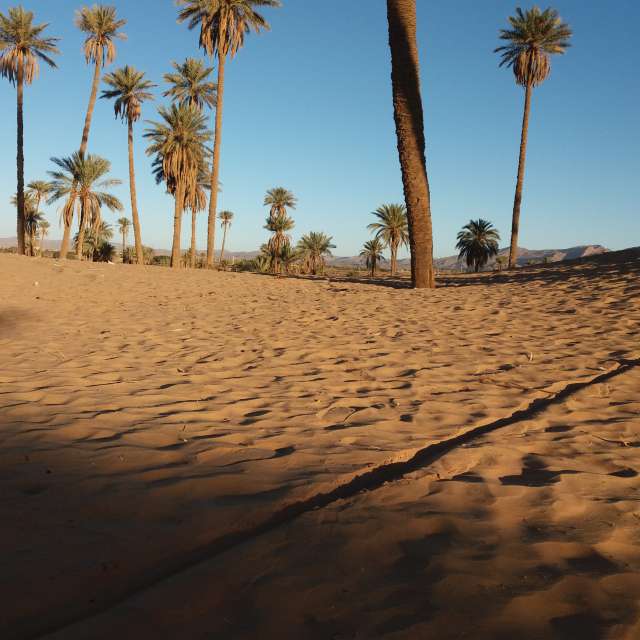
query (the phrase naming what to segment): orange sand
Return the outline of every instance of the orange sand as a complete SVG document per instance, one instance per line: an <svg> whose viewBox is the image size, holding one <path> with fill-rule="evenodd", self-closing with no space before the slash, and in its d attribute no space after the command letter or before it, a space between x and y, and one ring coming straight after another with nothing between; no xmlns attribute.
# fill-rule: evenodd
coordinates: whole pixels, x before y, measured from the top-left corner
<svg viewBox="0 0 640 640"><path fill-rule="evenodd" d="M640 377L638 331L640 324L640 250L606 255L576 264L522 270L516 275L450 277L434 292L338 282L276 279L250 274L176 272L156 267L67 263L0 255L0 309L0 548L4 549L0 578L0 638L33 638L57 631L51 638L440 638L640 638L640 479ZM623 365L622 372L554 401L499 429L410 468L395 467L389 483L371 474L371 488L292 519L284 513L281 526L241 536L284 505L328 491L389 461L409 461L416 451L552 398L573 381L590 381Z"/></svg>

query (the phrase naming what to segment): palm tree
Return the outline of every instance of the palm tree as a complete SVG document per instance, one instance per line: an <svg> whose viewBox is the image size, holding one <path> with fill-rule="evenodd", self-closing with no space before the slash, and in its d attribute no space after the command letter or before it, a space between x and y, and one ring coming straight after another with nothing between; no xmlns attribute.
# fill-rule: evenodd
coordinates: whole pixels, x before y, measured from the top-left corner
<svg viewBox="0 0 640 640"><path fill-rule="evenodd" d="M94 74L88 107L85 119L80 149L80 153L84 155L86 151L93 112L100 80L101 70L104 66L113 62L116 56L115 39L126 40L126 35L118 30L126 24L126 20L118 19L115 7L96 4L91 7L83 7L76 12L75 24L86 36L84 46L85 62L94 64Z"/></svg>
<svg viewBox="0 0 640 640"><path fill-rule="evenodd" d="M234 215L234 213L230 211L224 211L220 212L218 217L221 222L221 225L223 229L223 237L221 250L220 257L220 263L222 263L224 258L224 253L225 247L228 228L231 226Z"/></svg>
<svg viewBox="0 0 640 640"><path fill-rule="evenodd" d="M49 199L49 203L57 201L64 197L67 198L62 210L62 219L65 231L59 257L64 258L68 250L69 234L76 208L79 207L79 226L77 248L77 255L81 260L85 230L88 225L93 231L101 225L101 210L104 205L111 211L123 211L123 206L117 197L104 190L122 183L119 179L106 178L111 169L111 162L94 154L84 155L79 151L66 158L51 158L52 162L58 166L60 170L47 172L53 178L52 187L52 194Z"/></svg>
<svg viewBox="0 0 640 640"><path fill-rule="evenodd" d="M174 196L175 203L174 216L174 230L171 263L172 268L180 268L181 254L180 250L181 220L187 195L195 191L201 167L208 155L206 145L210 138L210 133L207 129L204 115L195 107L187 104L179 105L174 104L169 108L161 107L158 112L163 122L149 122L152 126L143 134L152 141L146 151L147 155L155 155L154 168L157 182L164 181L168 192Z"/></svg>
<svg viewBox="0 0 640 640"><path fill-rule="evenodd" d="M48 24L33 25L34 14L20 7L9 8L7 15L0 12L0 75L8 79L17 89L17 234L18 254L25 255L25 203L24 180L24 121L23 117L24 85L30 85L39 72L39 60L43 61L51 67L57 67L50 55L59 53L56 44L58 38L41 37Z"/></svg>
<svg viewBox="0 0 640 640"><path fill-rule="evenodd" d="M45 249L44 243L50 227L50 223L44 218L38 223L38 228L40 236L40 253L41 257L44 253Z"/></svg>
<svg viewBox="0 0 640 640"><path fill-rule="evenodd" d="M29 239L29 253L32 257L35 256L35 247L37 232L40 224L43 219L43 215L34 208L36 207L27 207L25 215L25 232Z"/></svg>
<svg viewBox="0 0 640 640"><path fill-rule="evenodd" d="M31 244L31 255L35 256L35 236L40 224L44 219L40 211L41 202L49 196L52 190L52 186L50 182L42 180L31 181L27 186L28 192L33 199L35 203L34 209L37 216L35 224L32 228L32 234L29 233L29 228L30 224L25 216L25 225L27 232L30 236Z"/></svg>
<svg viewBox="0 0 640 640"><path fill-rule="evenodd" d="M211 195L209 205L207 247L207 266L212 267L214 262L215 227L217 211L217 193L219 181L219 168L223 107L225 68L227 56L233 58L239 49L243 46L245 37L251 30L257 32L270 27L265 19L256 11L256 7L281 7L280 0L176 0L180 8L178 22L188 22L189 29L200 28L199 46L211 57L218 56L218 69L214 143L211 178Z"/></svg>
<svg viewBox="0 0 640 640"><path fill-rule="evenodd" d="M122 251L123 263L125 259L126 247L126 242L129 231L131 225L131 221L125 217L120 217L117 221L119 233L121 234L122 238ZM142 264L139 261L138 264Z"/></svg>
<svg viewBox="0 0 640 640"><path fill-rule="evenodd" d="M269 216L266 221L265 229L269 230L273 234L267 244L272 260L271 267L274 274L281 274L281 257L284 247L290 246L290 237L287 233L292 230L295 224L293 220L285 214L281 213L274 217Z"/></svg>
<svg viewBox="0 0 640 640"><path fill-rule="evenodd" d="M517 247L525 165L532 90L547 78L551 70L550 55L563 54L570 45L569 40L573 34L568 24L563 23L556 10L549 8L543 11L535 6L529 10L516 9L516 16L508 18L511 28L500 30L500 39L506 41L505 45L496 48L494 51L501 54L500 66L506 66L512 69L517 84L525 87L525 99L516 187L514 200L509 261L509 268L515 268L517 259Z"/></svg>
<svg viewBox="0 0 640 640"><path fill-rule="evenodd" d="M270 207L270 216L273 220L280 215L287 215L287 208L295 209L297 205L297 199L292 192L282 187L277 187L267 191L263 204Z"/></svg>
<svg viewBox="0 0 640 640"><path fill-rule="evenodd" d="M216 88L215 83L207 82L208 75L212 72L213 68L206 68L202 61L191 58L187 58L183 64L172 62L175 73L165 74L164 80L172 86L162 95L171 97L174 103L180 105L189 105L201 111L207 106L211 107L215 104ZM191 209L191 248L187 255L190 268L195 268L197 252L196 247L196 232L197 214L205 210L207 202L205 189L210 189L210 177L206 176L207 169L202 165L198 171L198 184L186 197L185 207Z"/></svg>
<svg viewBox="0 0 640 640"><path fill-rule="evenodd" d="M304 257L306 270L314 275L323 274L325 265L325 256L332 256L331 249L336 247L332 242L332 238L324 233L320 232L310 232L307 234L303 235L298 244L298 251Z"/></svg>
<svg viewBox="0 0 640 640"><path fill-rule="evenodd" d="M162 94L166 97L170 97L175 102L181 104L188 103L202 110L206 106L213 109L216 99L216 84L206 80L213 70L213 67L206 67L202 60L188 58L181 64L171 62L175 72L164 75L164 81L172 86Z"/></svg>
<svg viewBox="0 0 640 640"><path fill-rule="evenodd" d="M366 242L365 243L360 253L361 257L365 258L366 267L370 269L370 273L371 277L375 277L378 263L379 262L385 259L382 253L384 245L381 239L377 237Z"/></svg>
<svg viewBox="0 0 640 640"><path fill-rule="evenodd" d="M407 210L412 279L413 286L417 288L435 288L435 274L433 264L433 244L429 185L426 170L423 112L420 85L418 52L416 34L416 0L387 0L389 35L392 63L392 78L394 113L405 199Z"/></svg>
<svg viewBox="0 0 640 640"><path fill-rule="evenodd" d="M379 218L377 222L369 224L367 228L372 231L376 231L376 237L381 239L390 249L391 257L390 267L392 276L396 274L397 268L397 256L398 248L402 245L407 246L409 242L409 236L406 209L405 205L401 204L386 204L381 206L372 214Z"/></svg>
<svg viewBox="0 0 640 640"><path fill-rule="evenodd" d="M499 248L499 244L500 237L498 232L494 227L492 223L483 219L470 220L457 235L457 240L456 249L459 250L459 260L465 258L467 267L473 267L476 273L487 264L490 258L497 255Z"/></svg>
<svg viewBox="0 0 640 640"><path fill-rule="evenodd" d="M114 108L115 117L127 122L128 130L128 151L130 194L137 264L143 265L144 261L141 237L141 231L137 203L134 163L133 140L133 124L140 119L142 103L147 100L153 100L153 95L148 91L156 85L144 78L144 72L140 72L128 65L105 76L104 81L111 89L102 91L101 99L115 99Z"/></svg>

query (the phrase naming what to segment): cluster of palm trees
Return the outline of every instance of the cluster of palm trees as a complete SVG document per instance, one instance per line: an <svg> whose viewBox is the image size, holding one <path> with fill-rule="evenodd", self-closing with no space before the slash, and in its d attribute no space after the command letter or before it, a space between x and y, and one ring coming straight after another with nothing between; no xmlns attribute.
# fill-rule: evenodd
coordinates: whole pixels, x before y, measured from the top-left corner
<svg viewBox="0 0 640 640"><path fill-rule="evenodd" d="M296 209L298 200L291 191L283 187L277 187L267 191L262 205L269 207L269 213L264 228L271 233L269 240L262 245L260 254L256 261L256 265L259 271L272 273L276 275L297 271L314 275L321 275L324 271L326 258L331 256L331 249L336 247L332 243L332 237L322 232L310 232L302 236L296 246L292 246L290 233L295 225L294 220L290 217L288 209Z"/></svg>
<svg viewBox="0 0 640 640"><path fill-rule="evenodd" d="M218 58L217 84L208 79L213 70L198 59L187 58L183 64L173 63L174 71L163 78L171 87L163 94L173 99L171 106L157 109L161 120L152 123L144 135L151 141L146 154L153 156L154 175L175 199L172 267L181 266L180 237L182 215L185 209L192 212L191 266L195 261L195 215L206 208L208 191L209 214L207 240L207 266L213 266L219 173L225 65L241 48L248 33L268 29L269 25L255 8L280 6L279 0L176 0L179 7L178 22L187 22L190 29L199 28L199 45L211 59ZM134 124L141 118L142 104L153 98L151 90L155 85L145 78L145 74L128 65L102 76L103 69L115 61L117 41L126 37L122 30L127 21L118 17L114 7L99 4L77 10L75 24L85 35L84 52L86 63L93 65L93 77L79 150L67 158L51 158L60 170L49 172L52 179L47 202L52 203L64 198L61 217L63 228L60 257L67 257L74 218L78 220L76 251L78 258L84 257L84 239L88 232L96 236L101 223L100 211L103 205L114 211L123 211L122 202L104 190L120 182L107 178L111 163L99 156L87 153L93 114L101 81L108 85L99 98L114 100L114 114L126 124L128 132L129 178L136 261L142 265L144 257L136 195L133 144ZM40 60L55 69L58 38L43 36L48 24L34 24L34 13L17 6L0 15L0 73L17 87L17 192L16 196L18 252L24 255L28 205L24 184L23 103L25 85L30 85L37 75ZM204 108L215 108L215 136L207 129ZM231 223L232 214L224 212L220 218L225 234ZM213 152L206 146L213 136Z"/></svg>
<svg viewBox="0 0 640 640"><path fill-rule="evenodd" d="M259 8L281 6L280 0L178 0L178 21L199 32L198 45L217 65L217 82L209 80L214 68L192 58L173 64L174 71L164 76L171 88L163 94L173 100L171 106L158 108L159 118L145 133L150 142L147 152L153 159L155 177L175 199L173 243L171 265L180 266L180 236L183 211L191 211L193 231L197 212L208 207L206 266L213 267L218 200L224 88L226 63L238 53L249 33L270 29ZM104 190L118 183L108 176L111 164L99 156L87 153L93 114L101 79L109 88L99 97L114 100L115 115L127 124L129 147L129 176L132 218L137 263L144 262L136 195L133 156L133 125L140 119L142 103L152 98L152 85L139 70L126 66L102 77L103 69L116 59L116 41L123 39L125 20L117 17L115 7L96 5L76 11L76 26L85 34L84 53L87 64L93 65L93 79L79 150L70 157L51 159L60 169L50 172L53 182L48 202L64 199L62 210L63 237L59 256L66 257L74 218L78 220L76 254L82 258L84 235L98 231L102 205L119 212L124 208L118 199ZM372 256L385 242L391 250L392 272L395 268L397 246L407 241L410 250L412 281L415 287L435 287L430 195L425 156L425 143L416 30L416 0L387 0L394 114L405 199L407 226L404 241L376 233L369 250ZM517 9L508 29L501 29L499 38L506 43L494 50L502 55L500 65L512 68L516 82L526 90L518 169L513 211L509 266L515 266L516 260L532 90L550 75L550 56L566 52L572 33L553 8L527 10ZM38 75L39 61L55 68L58 38L45 36L46 24L34 24L34 14L18 6L0 14L0 74L17 87L17 191L16 196L18 251L23 254L37 224L38 206L30 213L31 203L24 183L23 114L24 90ZM273 271L278 273L294 254L287 236L294 223L286 216L270 216L267 226L273 235L267 246ZM207 128L205 111L208 107L215 114L213 133ZM195 262L195 237L192 232L191 261ZM225 233L231 222L221 219Z"/></svg>

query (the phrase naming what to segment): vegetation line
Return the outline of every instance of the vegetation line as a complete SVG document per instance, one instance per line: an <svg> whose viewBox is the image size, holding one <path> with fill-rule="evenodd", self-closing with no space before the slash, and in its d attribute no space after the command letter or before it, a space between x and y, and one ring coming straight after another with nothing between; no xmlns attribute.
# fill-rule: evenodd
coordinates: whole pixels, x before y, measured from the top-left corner
<svg viewBox="0 0 640 640"><path fill-rule="evenodd" d="M263 521L251 527L220 536L176 559L172 562L133 580L125 592L106 601L80 616L70 616L56 625L37 634L34 638L41 638L103 613L129 599L193 567L210 560L242 544L269 532L311 511L325 507L339 500L351 498L362 492L374 490L389 482L396 481L414 471L425 468L455 449L497 430L531 418L543 412L550 406L561 402L579 391L629 371L640 365L640 358L618 360L613 368L581 381L567 383L561 390L551 396L533 399L527 406L493 422L472 428L454 437L428 445L418 450L407 460L382 464L359 475L327 492L320 493L281 508Z"/></svg>

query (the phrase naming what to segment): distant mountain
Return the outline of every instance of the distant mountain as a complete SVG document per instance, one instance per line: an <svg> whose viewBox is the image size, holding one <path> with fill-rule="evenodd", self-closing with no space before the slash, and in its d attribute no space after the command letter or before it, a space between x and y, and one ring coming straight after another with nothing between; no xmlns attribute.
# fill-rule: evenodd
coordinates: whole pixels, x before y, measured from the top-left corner
<svg viewBox="0 0 640 640"><path fill-rule="evenodd" d="M552 249L532 250L521 247L518 251L518 266L524 266L532 263L553 262L575 259L605 253L610 251L601 245L584 245L565 249ZM436 268L445 271L466 271L466 266L458 261L458 255L435 259ZM336 257L327 260L328 265L336 267L350 268L362 266L362 259L358 256ZM225 256L229 259L241 260L246 259L252 259L259 255L259 251L232 252L226 251ZM16 247L16 237L11 238L0 238L0 248ZM48 250L55 250L59 248L60 241L56 239L47 239L44 246ZM408 269L410 265L410 259L406 258L398 261L400 269ZM155 249L155 254L159 256L172 254L170 250L164 249ZM500 250L499 255L508 257L509 247ZM496 260L492 260L486 268L493 269ZM388 262L381 264L382 269L388 268ZM114 244L119 247L119 243L114 240ZM218 256L219 251L215 251Z"/></svg>
<svg viewBox="0 0 640 640"><path fill-rule="evenodd" d="M585 245L564 249L552 249L530 250L519 246L517 263L520 267L532 263L555 262L580 258L605 253L610 251L601 245ZM443 270L451 270L455 271L466 270L466 265L459 262L457 255L438 259L435 262L438 269ZM510 248L506 247L499 251L499 255L508 257ZM495 258L488 264L487 268L492 269L495 263ZM407 260L402 262L409 266L409 261Z"/></svg>
<svg viewBox="0 0 640 640"><path fill-rule="evenodd" d="M556 262L606 253L608 249L600 245L585 245L563 249L531 250L521 247L518 251L518 265L523 266L533 263ZM435 259L435 263L437 270L450 271L466 271L466 265L458 261L458 255ZM339 267L352 267L362 264L362 259L357 256L352 257L336 257L329 260L328 265ZM398 261L399 268L406 269L410 268L410 260L406 258ZM509 256L509 247L499 250L499 256ZM487 264L487 269L492 269L495 263L495 258ZM382 269L387 268L389 263L382 263Z"/></svg>

